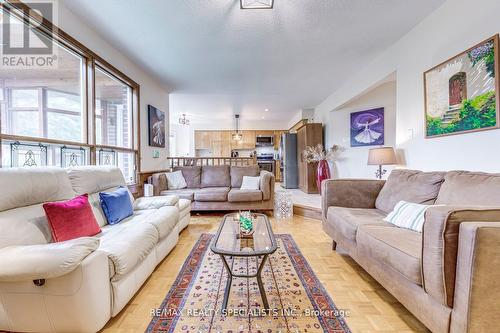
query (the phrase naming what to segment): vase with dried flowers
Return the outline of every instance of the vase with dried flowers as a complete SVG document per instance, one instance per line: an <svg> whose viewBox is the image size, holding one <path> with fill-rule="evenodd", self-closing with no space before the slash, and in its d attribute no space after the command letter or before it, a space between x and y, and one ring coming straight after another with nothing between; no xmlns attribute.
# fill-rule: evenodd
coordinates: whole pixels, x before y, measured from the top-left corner
<svg viewBox="0 0 500 333"><path fill-rule="evenodd" d="M331 177L330 170L328 162L336 160L337 156L340 151L340 146L334 144L330 149L326 150L324 149L323 145L319 144L315 146L307 146L303 153L304 158L307 163L318 163L317 169L316 182L318 189L321 195L321 185L322 181Z"/></svg>

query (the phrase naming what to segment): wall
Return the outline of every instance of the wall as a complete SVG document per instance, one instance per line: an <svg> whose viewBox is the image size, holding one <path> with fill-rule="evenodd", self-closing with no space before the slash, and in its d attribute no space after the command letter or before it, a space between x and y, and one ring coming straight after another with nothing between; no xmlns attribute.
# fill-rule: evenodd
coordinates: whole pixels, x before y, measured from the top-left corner
<svg viewBox="0 0 500 333"><path fill-rule="evenodd" d="M380 107L384 107L385 146L395 146L396 122L396 82L387 82L354 99L336 110L328 114L328 124L327 129L330 140L328 147L332 144L337 144L341 146L342 150L337 161L331 163L332 173L332 178L372 178L377 168L376 166L367 166L368 150L374 147L350 147L350 113ZM390 166L384 169L390 170Z"/></svg>
<svg viewBox="0 0 500 333"><path fill-rule="evenodd" d="M406 35L366 66L356 73L339 89L334 92L315 109L315 120L326 123L326 138L328 145L333 143L328 114L343 104L364 92L391 73L397 71L396 132L396 146L403 151L402 161L409 168L428 170L447 170L456 169L479 170L498 173L500 164L500 154L492 151L492 145L500 141L500 129L431 139L424 139L424 107L423 72L495 34L500 31L500 21L497 16L500 11L500 0L477 0L473 2L465 0L448 0Z"/></svg>
<svg viewBox="0 0 500 333"><path fill-rule="evenodd" d="M169 93L166 87L164 87L153 77L138 67L120 52L105 41L98 33L88 26L69 10L64 5L62 2L58 2L58 17L57 24L60 28L92 50L107 61L139 84L140 84L140 97L141 151L141 158L140 165L141 171L150 171L164 168L164 161L168 154L168 141L167 148L161 149L149 147L148 142L148 125L147 104L153 105L159 109L166 112L166 133L168 133L169 123ZM160 158L154 159L153 154L154 149L160 151Z"/></svg>
<svg viewBox="0 0 500 333"><path fill-rule="evenodd" d="M178 116L172 112L170 121L172 125L172 128L175 133L176 149L175 156L195 156L194 130L234 130L235 123L234 118L228 117L225 119L209 119L209 117L189 116L191 124L188 126L177 125L178 121ZM240 130L281 130L287 126L280 122L265 120L249 120L244 118L240 120ZM247 156L244 154L240 154L240 156Z"/></svg>
<svg viewBox="0 0 500 333"><path fill-rule="evenodd" d="M290 129L300 121L304 119L311 120L315 119L314 118L314 109L302 109L298 112L293 116L292 116L288 122L287 129Z"/></svg>

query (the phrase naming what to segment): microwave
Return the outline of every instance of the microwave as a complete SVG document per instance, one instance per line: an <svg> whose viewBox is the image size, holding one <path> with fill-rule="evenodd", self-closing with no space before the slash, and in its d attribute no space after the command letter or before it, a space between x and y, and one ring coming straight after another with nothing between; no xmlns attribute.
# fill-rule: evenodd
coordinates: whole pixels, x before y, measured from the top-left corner
<svg viewBox="0 0 500 333"><path fill-rule="evenodd" d="M256 145L257 147L272 146L274 145L274 136L272 135L258 135L256 138Z"/></svg>

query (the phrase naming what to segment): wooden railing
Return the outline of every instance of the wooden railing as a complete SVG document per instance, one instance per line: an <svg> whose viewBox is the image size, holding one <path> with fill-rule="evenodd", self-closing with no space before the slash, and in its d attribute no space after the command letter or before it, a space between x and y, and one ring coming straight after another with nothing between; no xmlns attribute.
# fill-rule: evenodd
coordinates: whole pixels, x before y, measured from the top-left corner
<svg viewBox="0 0 500 333"><path fill-rule="evenodd" d="M243 166L251 166L257 164L256 157L167 157L167 164L170 168L186 166L215 166L220 165Z"/></svg>
<svg viewBox="0 0 500 333"><path fill-rule="evenodd" d="M139 197L143 195L143 184L147 182L148 178L154 173L167 172L171 172L173 168L185 166L204 166L211 165L215 166L220 165L243 166L251 166L257 164L256 157L238 157L234 158L226 157L168 157L166 160L166 169L160 170L141 172L139 173L138 184L131 189L135 197Z"/></svg>

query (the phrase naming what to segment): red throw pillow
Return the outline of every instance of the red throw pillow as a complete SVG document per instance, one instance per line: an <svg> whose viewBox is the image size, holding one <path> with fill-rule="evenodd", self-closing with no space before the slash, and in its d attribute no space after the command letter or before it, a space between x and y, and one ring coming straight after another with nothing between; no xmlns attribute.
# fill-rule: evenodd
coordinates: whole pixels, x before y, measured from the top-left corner
<svg viewBox="0 0 500 333"><path fill-rule="evenodd" d="M43 205L51 230L53 238L55 242L60 242L86 236L93 236L97 234L101 231L88 200L88 194L84 194L67 201L46 203Z"/></svg>

